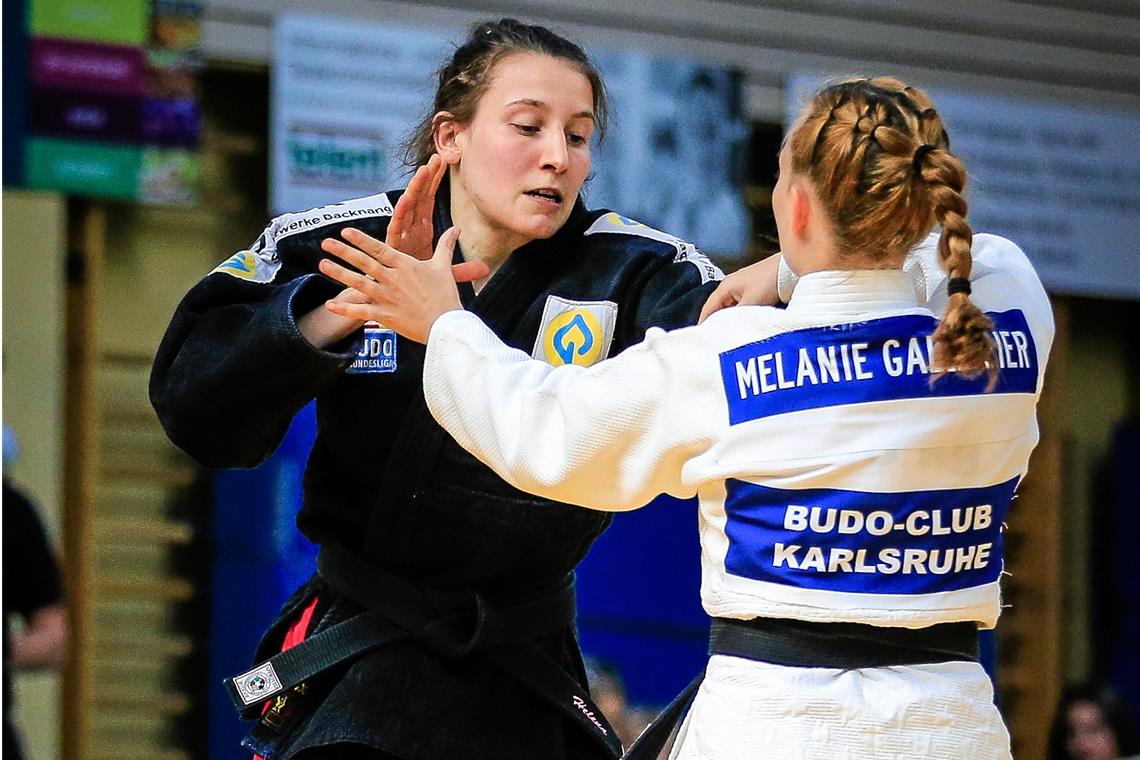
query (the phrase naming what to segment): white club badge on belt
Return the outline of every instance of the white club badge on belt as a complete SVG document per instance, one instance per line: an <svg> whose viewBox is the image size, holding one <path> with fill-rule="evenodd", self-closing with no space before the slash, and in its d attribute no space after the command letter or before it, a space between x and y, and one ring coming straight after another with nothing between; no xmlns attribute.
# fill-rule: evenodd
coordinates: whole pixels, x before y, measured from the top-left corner
<svg viewBox="0 0 1140 760"><path fill-rule="evenodd" d="M546 301L540 326L531 358L545 361L554 366L569 364L589 366L607 357L612 343L617 313L617 304L610 301L574 301L550 294Z"/></svg>
<svg viewBox="0 0 1140 760"><path fill-rule="evenodd" d="M354 360L346 371L350 374L391 373L397 370L397 335L394 331L375 322L365 322L363 333L363 340Z"/></svg>
<svg viewBox="0 0 1140 760"><path fill-rule="evenodd" d="M282 684L272 664L266 661L261 665L234 678L234 684L243 703L248 706L277 692L282 688Z"/></svg>

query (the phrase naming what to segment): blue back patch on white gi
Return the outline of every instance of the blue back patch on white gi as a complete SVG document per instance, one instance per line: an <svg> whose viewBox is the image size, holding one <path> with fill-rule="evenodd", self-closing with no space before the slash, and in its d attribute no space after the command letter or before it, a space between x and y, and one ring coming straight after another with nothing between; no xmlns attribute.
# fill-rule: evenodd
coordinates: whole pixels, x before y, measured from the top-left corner
<svg viewBox="0 0 1140 760"><path fill-rule="evenodd" d="M923 594L953 591L995 582L1003 568L1001 526L1019 479L987 487L893 493L873 493L833 489L782 490L729 479L726 483L726 534L729 541L725 569L731 575L806 589L875 594Z"/></svg>
<svg viewBox="0 0 1140 760"><path fill-rule="evenodd" d="M731 425L794 411L857 403L918 398L983 394L988 378L984 376L969 380L950 372L931 383L930 360L932 348L930 337L938 323L932 316L909 315L787 332L722 353L720 363ZM989 314L996 327L992 334L996 343L1000 375L993 393L1032 393L1036 391L1039 370L1036 348L1024 316L1020 310Z"/></svg>
<svg viewBox="0 0 1140 760"><path fill-rule="evenodd" d="M373 322L368 322L364 328L363 340L354 360L346 371L351 374L388 373L397 371L397 350L398 344L396 332Z"/></svg>

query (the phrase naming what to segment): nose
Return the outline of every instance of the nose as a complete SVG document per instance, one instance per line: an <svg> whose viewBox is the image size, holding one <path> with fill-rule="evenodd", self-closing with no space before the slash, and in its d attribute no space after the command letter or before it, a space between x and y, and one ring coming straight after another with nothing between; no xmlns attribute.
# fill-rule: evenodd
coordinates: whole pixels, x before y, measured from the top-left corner
<svg viewBox="0 0 1140 760"><path fill-rule="evenodd" d="M565 171L569 162L569 156L566 135L559 131L551 130L544 139L541 157L543 169L551 170L558 174Z"/></svg>

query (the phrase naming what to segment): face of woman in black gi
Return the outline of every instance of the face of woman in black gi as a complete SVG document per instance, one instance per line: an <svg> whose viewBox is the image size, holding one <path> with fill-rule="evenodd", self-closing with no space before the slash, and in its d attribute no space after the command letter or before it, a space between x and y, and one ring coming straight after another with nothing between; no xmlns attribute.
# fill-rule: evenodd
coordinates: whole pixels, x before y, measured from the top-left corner
<svg viewBox="0 0 1140 760"><path fill-rule="evenodd" d="M452 215L466 245L469 241L482 248L509 252L530 241L551 237L566 222L591 167L590 140L594 127L593 94L590 82L578 69L564 60L536 53L524 52L509 54L495 65L489 87L484 91L470 123L445 122L439 125L436 136L439 153L451 167Z"/></svg>

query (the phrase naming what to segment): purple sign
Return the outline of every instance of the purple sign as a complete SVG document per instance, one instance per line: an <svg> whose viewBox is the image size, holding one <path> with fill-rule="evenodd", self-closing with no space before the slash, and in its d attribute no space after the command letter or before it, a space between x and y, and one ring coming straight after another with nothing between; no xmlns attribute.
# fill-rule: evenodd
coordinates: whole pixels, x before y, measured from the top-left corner
<svg viewBox="0 0 1140 760"><path fill-rule="evenodd" d="M142 138L141 100L137 98L96 94L75 93L41 89L33 86L30 113L30 127L32 132L37 135L87 139L111 142L140 143Z"/></svg>
<svg viewBox="0 0 1140 760"><path fill-rule="evenodd" d="M70 40L43 38L32 38L31 43L31 78L33 86L84 92L109 93L123 95L140 95L146 90L146 64L145 51L140 48L101 44Z"/></svg>
<svg viewBox="0 0 1140 760"><path fill-rule="evenodd" d="M142 128L143 138L147 144L165 147L197 148L200 131L200 113L197 102L193 100L172 98L147 100L142 104Z"/></svg>

